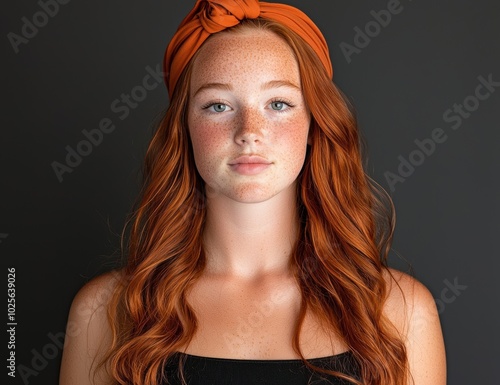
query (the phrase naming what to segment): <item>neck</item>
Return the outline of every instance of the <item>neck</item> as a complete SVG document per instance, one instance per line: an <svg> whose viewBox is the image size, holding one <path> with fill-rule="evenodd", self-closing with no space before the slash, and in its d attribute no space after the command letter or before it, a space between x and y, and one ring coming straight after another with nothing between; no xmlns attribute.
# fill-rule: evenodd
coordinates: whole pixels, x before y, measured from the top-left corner
<svg viewBox="0 0 500 385"><path fill-rule="evenodd" d="M207 273L252 280L270 274L288 274L289 270L291 254L298 232L298 219L296 207L296 201L295 184L288 189L265 202L255 203L241 203L220 195L207 198L207 217L203 236L207 262L206 269Z"/></svg>

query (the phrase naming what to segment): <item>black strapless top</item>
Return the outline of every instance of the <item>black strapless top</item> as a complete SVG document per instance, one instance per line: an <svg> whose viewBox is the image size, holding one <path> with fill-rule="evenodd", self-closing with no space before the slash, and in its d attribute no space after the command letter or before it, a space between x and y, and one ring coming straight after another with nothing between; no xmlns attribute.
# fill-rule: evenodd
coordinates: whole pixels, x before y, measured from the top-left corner
<svg viewBox="0 0 500 385"><path fill-rule="evenodd" d="M178 372L179 360L185 356L185 363L183 369L184 376L188 385L308 385L352 385L352 383L332 376L317 372L313 372L302 363L301 359L275 360L252 360L204 357L177 352L169 358L165 370L168 381L162 385L182 385ZM351 352L346 352L337 355L311 359L307 360L316 366L326 369L337 371L360 380L360 371L356 361Z"/></svg>

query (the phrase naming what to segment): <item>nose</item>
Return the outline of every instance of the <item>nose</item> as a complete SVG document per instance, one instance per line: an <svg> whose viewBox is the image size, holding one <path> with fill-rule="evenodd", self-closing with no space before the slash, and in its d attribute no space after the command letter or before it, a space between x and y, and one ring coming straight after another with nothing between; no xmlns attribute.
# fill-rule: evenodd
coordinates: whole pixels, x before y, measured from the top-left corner
<svg viewBox="0 0 500 385"><path fill-rule="evenodd" d="M242 145L248 145L260 143L264 138L265 124L265 120L257 110L249 108L241 109L237 117L236 126L236 130L234 139L237 144Z"/></svg>

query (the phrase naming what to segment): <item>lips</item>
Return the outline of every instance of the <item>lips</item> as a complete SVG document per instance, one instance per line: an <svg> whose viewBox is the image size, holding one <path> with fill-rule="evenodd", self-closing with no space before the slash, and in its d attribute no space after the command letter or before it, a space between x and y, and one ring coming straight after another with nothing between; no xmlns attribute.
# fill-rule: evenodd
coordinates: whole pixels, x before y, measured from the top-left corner
<svg viewBox="0 0 500 385"><path fill-rule="evenodd" d="M268 168L273 163L262 157L258 156L241 156L229 162L231 169L235 172L239 174L248 176L252 175L256 175L262 172Z"/></svg>
<svg viewBox="0 0 500 385"><path fill-rule="evenodd" d="M232 165L247 164L258 164L269 165L273 162L271 162L264 158L259 156L241 156L229 162L229 165L234 166Z"/></svg>

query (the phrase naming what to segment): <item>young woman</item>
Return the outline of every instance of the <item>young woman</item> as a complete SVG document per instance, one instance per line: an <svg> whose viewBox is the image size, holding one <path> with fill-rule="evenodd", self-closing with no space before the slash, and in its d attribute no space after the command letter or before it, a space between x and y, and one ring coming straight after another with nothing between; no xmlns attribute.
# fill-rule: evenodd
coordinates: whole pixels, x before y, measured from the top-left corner
<svg viewBox="0 0 500 385"><path fill-rule="evenodd" d="M170 43L165 58L165 77L171 103L147 151L144 170L144 187L133 216L125 267L93 279L78 292L71 307L59 385L122 384L146 385L171 384L289 384L442 385L446 384L444 345L434 300L428 290L413 278L387 267L386 259L395 226L390 198L364 173L359 134L352 110L332 81L332 69L325 40L311 20L295 7L252 0L198 1Z"/></svg>

